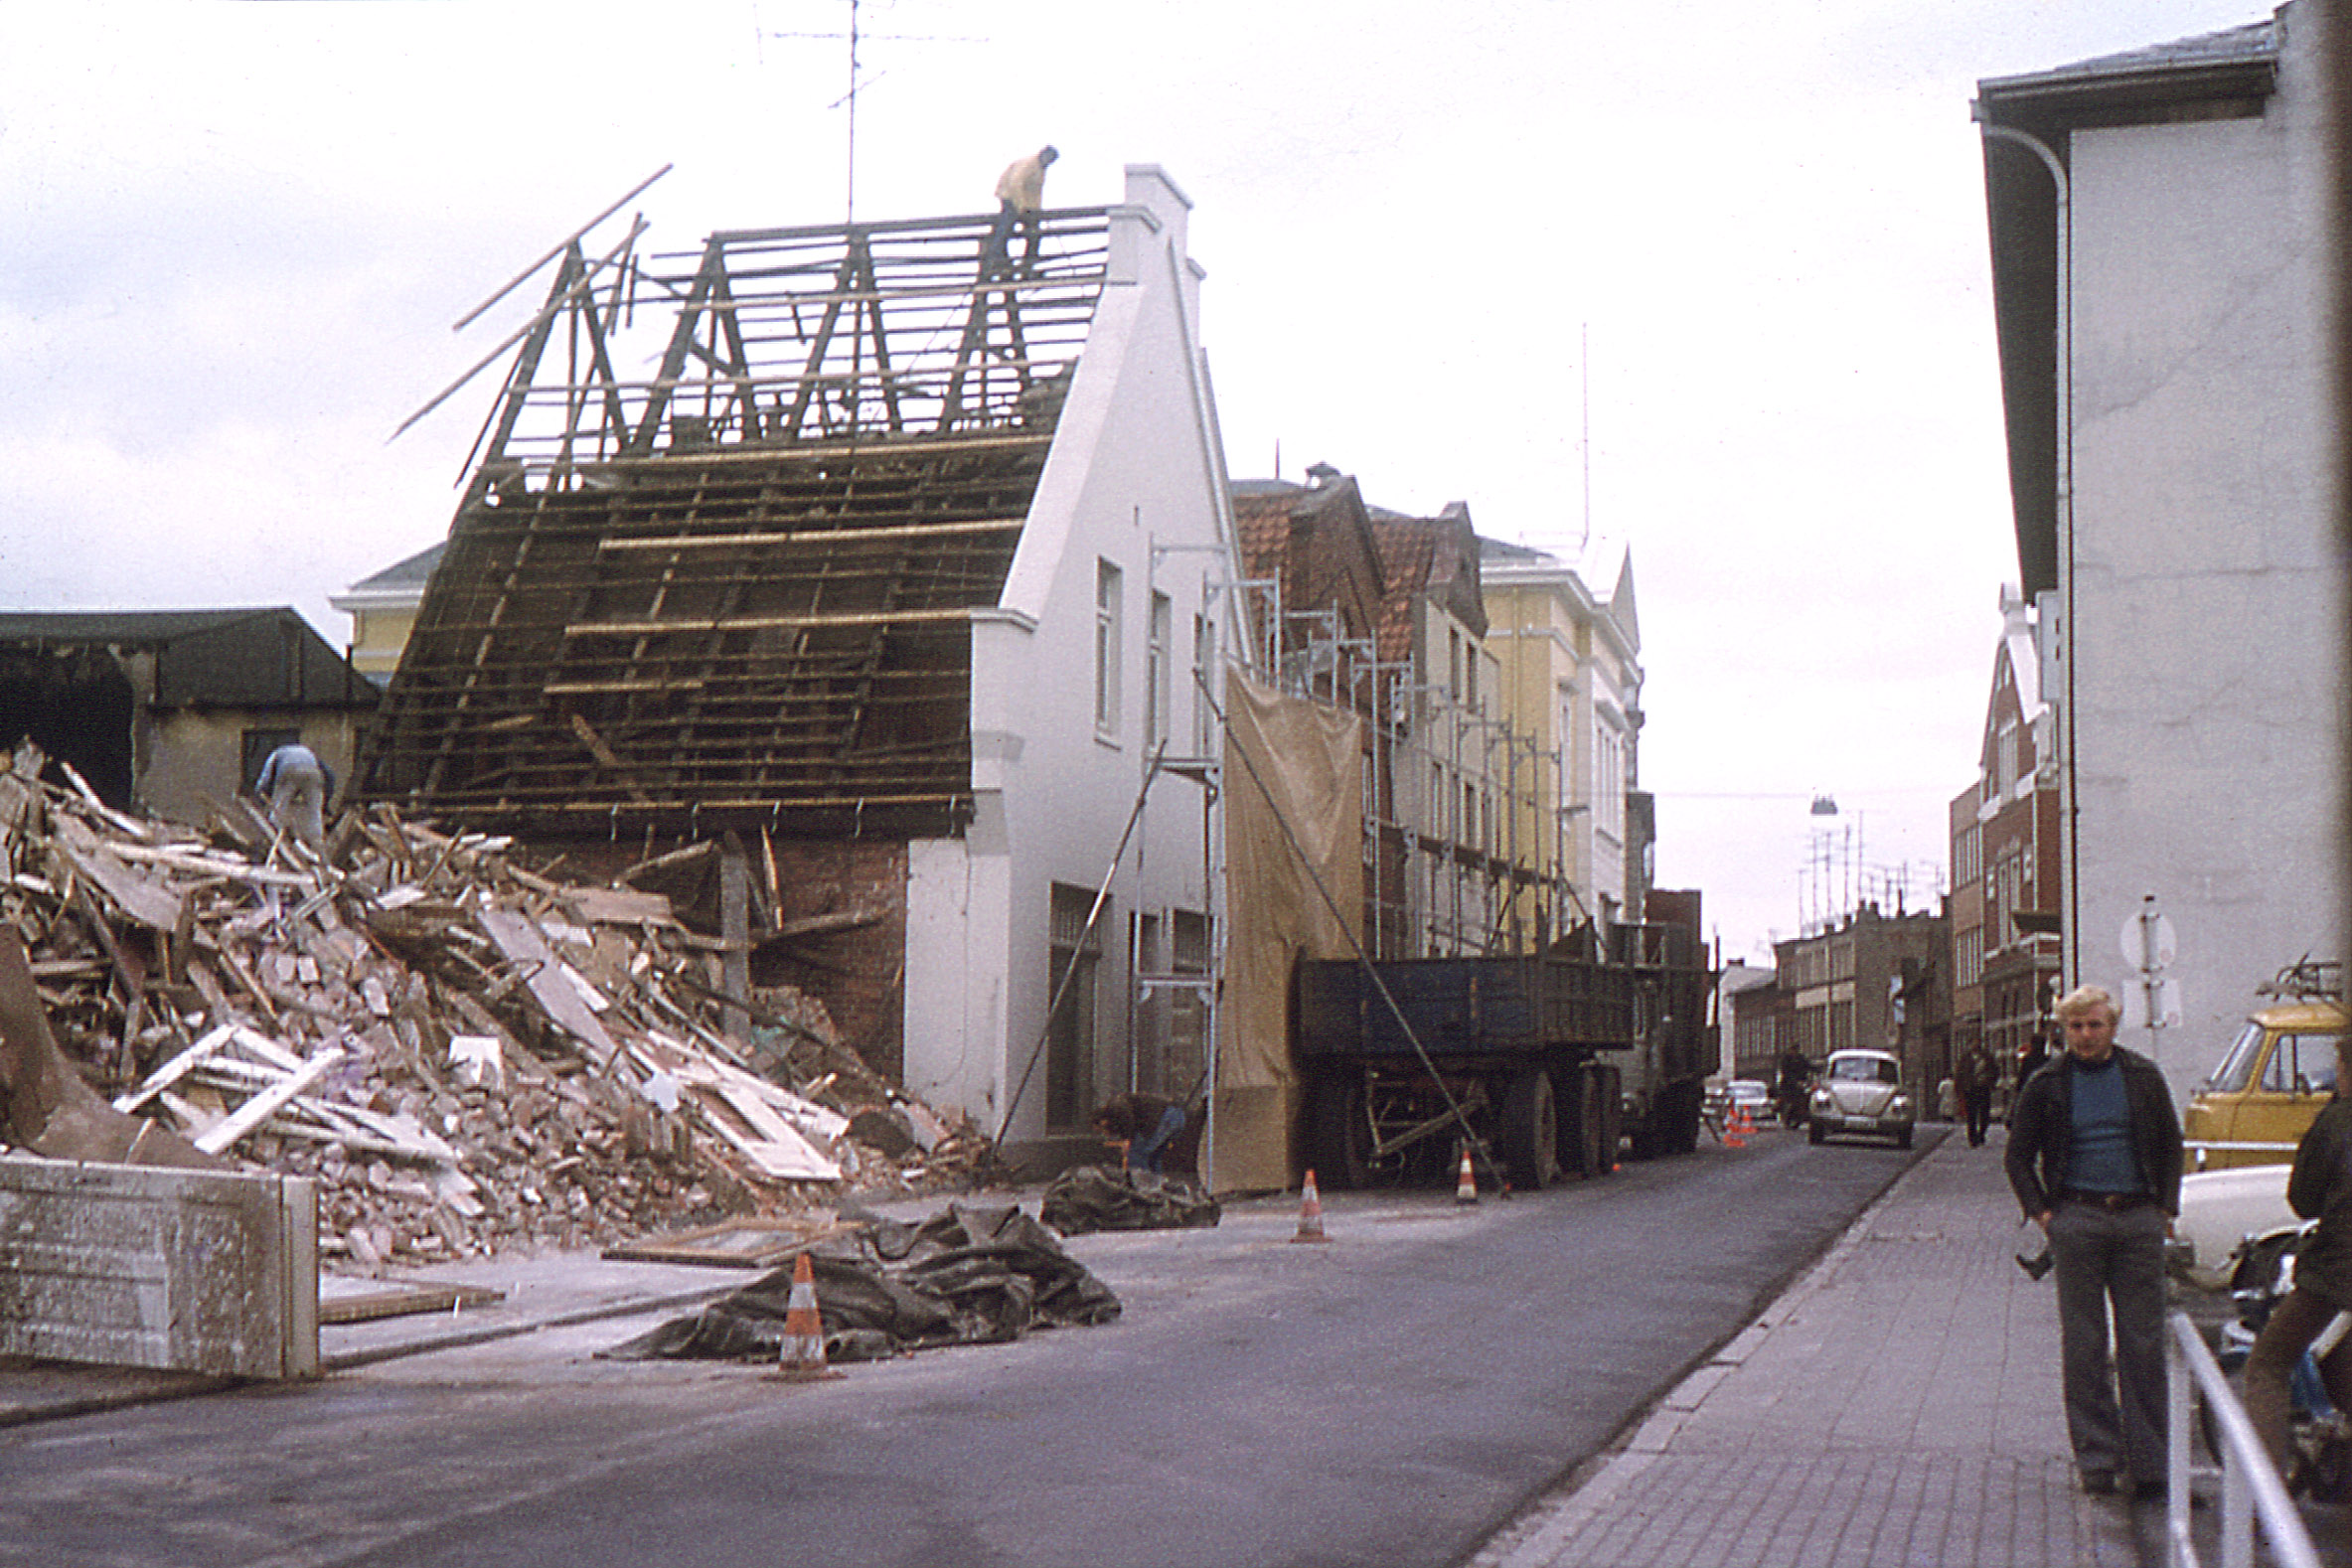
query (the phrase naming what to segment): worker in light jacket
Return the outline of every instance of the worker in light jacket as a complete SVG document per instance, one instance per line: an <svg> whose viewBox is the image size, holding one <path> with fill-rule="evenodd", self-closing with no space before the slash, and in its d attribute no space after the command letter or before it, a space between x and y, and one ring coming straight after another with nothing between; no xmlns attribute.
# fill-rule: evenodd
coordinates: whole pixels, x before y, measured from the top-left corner
<svg viewBox="0 0 2352 1568"><path fill-rule="evenodd" d="M1026 246L1022 267L1033 268L1039 248L1043 183L1047 169L1059 158L1057 149L1049 144L1006 167L995 187L1001 210L984 257L984 274L992 274L1010 262L1009 243L1016 225L1026 227Z"/></svg>

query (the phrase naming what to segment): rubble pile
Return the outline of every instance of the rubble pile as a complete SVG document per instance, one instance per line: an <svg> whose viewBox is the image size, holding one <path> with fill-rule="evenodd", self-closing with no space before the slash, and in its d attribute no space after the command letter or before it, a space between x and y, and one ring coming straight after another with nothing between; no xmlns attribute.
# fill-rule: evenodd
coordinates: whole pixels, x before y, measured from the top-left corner
<svg viewBox="0 0 2352 1568"><path fill-rule="evenodd" d="M760 990L735 1009L757 1026L724 1034L718 940L688 930L660 892L567 883L526 866L509 839L432 831L382 805L345 814L315 853L241 807L217 811L206 832L114 812L67 768L67 788L43 782L38 754L0 759L0 920L22 935L51 1026L78 1073L123 1110L181 1131L208 1155L319 1180L322 1244L365 1265L479 1255L521 1245L581 1246L747 1213L790 1214L826 1207L847 1189L889 1196L961 1185L987 1150L983 1133L900 1095L837 1039L820 1004L790 989Z"/></svg>

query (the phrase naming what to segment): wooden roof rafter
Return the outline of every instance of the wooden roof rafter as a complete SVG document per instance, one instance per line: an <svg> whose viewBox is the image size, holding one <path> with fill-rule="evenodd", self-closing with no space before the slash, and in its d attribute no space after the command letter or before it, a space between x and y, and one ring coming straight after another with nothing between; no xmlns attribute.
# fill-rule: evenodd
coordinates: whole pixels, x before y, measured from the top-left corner
<svg viewBox="0 0 2352 1568"><path fill-rule="evenodd" d="M529 472L561 487L603 464L705 449L734 451L818 440L852 441L1006 432L1050 425L1054 392L1075 364L1108 271L1108 209L1061 209L1037 216L1033 244L1008 249L992 217L714 234L697 251L623 261L603 283L610 257L585 261L576 238L565 247L556 283L515 362L481 454L484 472ZM574 350L564 371L551 377L543 355L557 319L567 319ZM652 368L632 379L616 369L634 361Z"/></svg>

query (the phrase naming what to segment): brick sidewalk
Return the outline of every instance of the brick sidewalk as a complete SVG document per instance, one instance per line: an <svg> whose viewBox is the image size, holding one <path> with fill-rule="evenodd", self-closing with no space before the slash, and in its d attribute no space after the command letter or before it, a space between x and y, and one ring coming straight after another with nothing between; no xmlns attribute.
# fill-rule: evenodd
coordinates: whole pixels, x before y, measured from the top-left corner
<svg viewBox="0 0 2352 1568"><path fill-rule="evenodd" d="M1627 1564L1837 1568L1841 1565L2120 1565L2161 1561L2162 1508L2080 1493L2063 1426L2054 1290L2028 1280L2013 1262L2019 1222L2001 1171L2001 1131L1981 1150L1949 1136L1854 1224L1819 1264L1663 1401L1626 1446L1570 1487L1538 1501L1470 1560L1473 1568L1614 1568Z"/></svg>

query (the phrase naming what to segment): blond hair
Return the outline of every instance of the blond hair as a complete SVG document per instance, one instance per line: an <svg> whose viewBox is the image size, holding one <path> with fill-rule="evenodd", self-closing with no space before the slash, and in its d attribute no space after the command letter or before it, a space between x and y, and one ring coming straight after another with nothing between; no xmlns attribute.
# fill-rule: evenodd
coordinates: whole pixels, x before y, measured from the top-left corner
<svg viewBox="0 0 2352 1568"><path fill-rule="evenodd" d="M2111 1022L2119 1020L2120 1009L2109 992L2097 986L2087 985L2078 988L2058 1001L2053 1008L2054 1016L2061 1023L2096 1013L2104 1013Z"/></svg>

